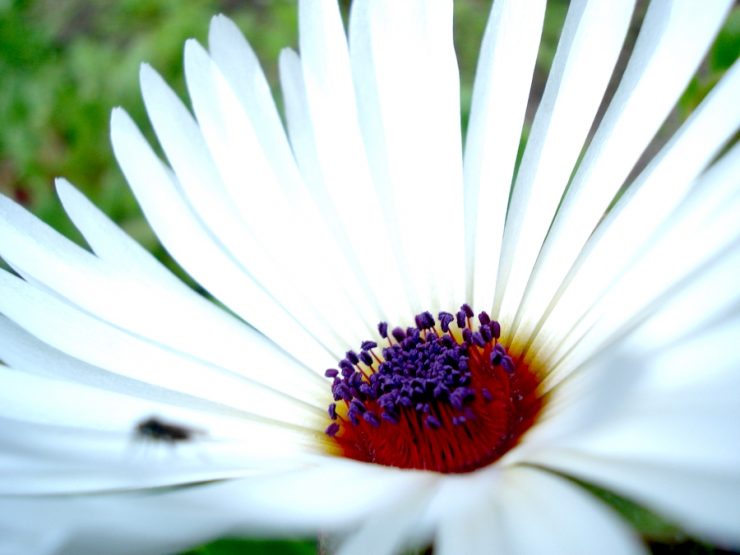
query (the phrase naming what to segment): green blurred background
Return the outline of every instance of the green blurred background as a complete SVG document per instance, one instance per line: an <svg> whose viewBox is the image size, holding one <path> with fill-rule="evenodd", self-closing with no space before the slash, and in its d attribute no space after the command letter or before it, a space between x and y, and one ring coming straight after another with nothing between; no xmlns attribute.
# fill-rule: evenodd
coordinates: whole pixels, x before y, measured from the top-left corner
<svg viewBox="0 0 740 555"><path fill-rule="evenodd" d="M68 178L142 244L172 266L142 217L113 158L109 142L108 121L111 107L123 106L152 139L138 87L138 66L143 61L148 61L186 98L182 69L182 46L186 38L194 37L205 43L210 16L223 12L234 19L258 52L271 82L276 83L277 58L281 47L297 45L296 5L293 0L116 0L0 0L0 192L16 199L66 235L80 240L54 196L53 180L57 175ZM679 125L740 53L740 9L735 8L693 82L650 149L651 153ZM455 3L456 46L461 68L463 122L467 117L477 53L491 0L460 0ZM619 499L606 499L661 543L653 543L653 552L709 553L721 551L689 541ZM532 95L533 105L541 93L567 7L567 0L550 1ZM247 553L314 553L316 542L238 542L224 539L194 552L204 554ZM637 15L645 12L645 2L638 2ZM637 27L633 26L628 42L634 40ZM345 15L350 2L342 1Z"/></svg>

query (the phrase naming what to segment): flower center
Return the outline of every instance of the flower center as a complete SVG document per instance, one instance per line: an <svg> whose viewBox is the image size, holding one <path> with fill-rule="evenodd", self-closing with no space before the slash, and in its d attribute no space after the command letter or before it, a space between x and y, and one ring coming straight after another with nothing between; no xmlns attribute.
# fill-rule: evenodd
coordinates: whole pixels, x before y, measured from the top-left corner
<svg viewBox="0 0 740 555"><path fill-rule="evenodd" d="M337 367L324 372L332 381L333 402L327 410L332 423L325 430L342 455L357 460L390 466L454 473L469 472L493 462L511 448L534 422L542 407L542 400L536 393L539 380L536 374L520 361L513 359L500 341L501 326L483 311L474 319L474 311L464 304L456 315L440 312L436 321L429 311L416 316L414 327L389 329L387 323L380 323L377 329L386 345L380 346L374 341L364 341L359 352L349 351Z"/></svg>

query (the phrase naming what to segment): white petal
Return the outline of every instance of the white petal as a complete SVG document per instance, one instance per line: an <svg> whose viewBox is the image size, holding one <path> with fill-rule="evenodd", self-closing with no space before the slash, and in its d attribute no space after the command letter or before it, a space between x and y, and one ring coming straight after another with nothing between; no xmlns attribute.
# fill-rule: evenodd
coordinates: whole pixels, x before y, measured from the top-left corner
<svg viewBox="0 0 740 555"><path fill-rule="evenodd" d="M508 553L500 527L500 522L496 513L493 509L487 506L476 506L475 510L454 512L440 523L434 546L435 552L441 555L455 555L461 553L468 555L487 555L493 553Z"/></svg>
<svg viewBox="0 0 740 555"><path fill-rule="evenodd" d="M317 149L317 143L306 94L306 87L301 62L295 51L286 48L281 52L279 65L281 86L285 102L287 126L295 156L299 164L310 195L322 212L321 221L328 227L329 231L338 241L347 264L360 274L356 276L368 300L372 305L378 307L372 313L377 315L377 322L384 318L394 323L402 313L406 318L410 310L408 302L402 288L403 277L399 276L395 283L386 283L390 288L379 298L373 289L374 275L382 262L367 267L371 260L363 254L364 250L353 245L369 244L372 240L378 243L372 247L373 252L378 250L384 251L383 258L387 264L386 254L391 252L390 247L383 249L382 244L385 239L384 231L380 231L374 238L364 237L369 228L365 225L353 230L348 234L327 190L323 185L321 162ZM388 303L395 306L389 313ZM386 276L392 276L394 272L386 272ZM349 207L349 214L353 213L354 209Z"/></svg>
<svg viewBox="0 0 740 555"><path fill-rule="evenodd" d="M278 253L261 243L250 229L244 216L237 208L246 202L234 202L234 180L224 181L197 125L188 111L174 93L149 66L143 66L141 72L141 87L149 115L158 137L178 178L179 183L193 210L229 255L239 262L243 269L293 317L337 357L343 353L343 346L334 342L331 331L305 298L291 283L291 278L300 280L300 268L296 266L280 267ZM188 55L185 60L192 75L192 56ZM197 90L202 90L206 85L202 79ZM267 201L270 207L278 203L271 199ZM238 186L235 190L247 190ZM196 93L193 98L201 98Z"/></svg>
<svg viewBox="0 0 740 555"><path fill-rule="evenodd" d="M605 336L612 344L631 331L635 332L626 340L622 340L622 344L631 346L636 352L659 347L709 325L717 318L727 313L728 307L737 306L740 297L735 278L740 270L740 245L736 244L733 249L723 252L704 268L687 279L657 302L647 306L646 314L639 314L634 329L617 329L611 337L608 330L599 334L594 332L595 337L588 336L571 352L566 355L559 363L564 374L598 352L598 348L605 348ZM639 320L649 316L643 323Z"/></svg>
<svg viewBox="0 0 740 555"><path fill-rule="evenodd" d="M462 553L488 553L527 554L534 553L572 554L604 553L625 554L644 553L644 548L638 538L618 516L576 485L537 469L522 467L503 468L499 473L484 472L460 483L460 490L453 498L440 522L439 543L443 554ZM458 503L454 503L455 496L459 498Z"/></svg>
<svg viewBox="0 0 740 555"><path fill-rule="evenodd" d="M0 357L11 367L22 372L6 371L3 375L2 404L0 412L9 417L44 423L53 423L104 430L131 431L135 422L152 415L171 416L175 421L191 422L197 427L208 431L210 436L246 438L252 433L262 436L269 433L273 439L263 439L258 443L268 454L275 447L280 453L285 449L316 449L323 439L317 430L273 425L251 414L247 404L241 407L232 407L191 394L182 393L113 373L82 362L48 346L3 317L0 320Z"/></svg>
<svg viewBox="0 0 740 555"><path fill-rule="evenodd" d="M281 57L281 75L286 102L292 104L287 113L291 141L301 152L297 157L302 169L307 168L307 185L321 206L335 236L345 242L344 251L352 253L354 266L367 282L384 318L397 321L409 305L407 299L410 290L404 287L404 276L400 273L387 227L388 219L375 189L358 125L346 40L338 7L334 0L326 0L319 2L301 2L299 23L301 59ZM312 142L309 148L302 148L301 144L307 136Z"/></svg>
<svg viewBox="0 0 740 555"><path fill-rule="evenodd" d="M248 417L249 413L238 408L232 408L191 395L180 393L145 382L109 372L101 368L85 363L49 346L4 317L0 317L0 358L8 365L23 372L11 374L15 385L4 392L9 399L4 405L5 414L45 422L55 422L104 428L109 424L114 427L129 427L133 419L158 410L164 406L175 407L242 418ZM39 395L33 393L57 387L73 388L83 386L72 395ZM108 392L122 395L120 402L104 399ZM88 402L92 403L90 410L80 411L79 407ZM39 404L28 402L28 399L41 400ZM139 399L144 404L138 405L131 398ZM117 420L120 414L126 414L125 420ZM38 377L50 378L49 383L45 380ZM96 394L101 396L100 400L95 399ZM110 407L105 412L101 407ZM29 394L23 394L19 388Z"/></svg>
<svg viewBox="0 0 740 555"><path fill-rule="evenodd" d="M575 175L549 232L519 314L519 320L525 327L517 333L526 335L540 318L581 249L642 152L682 92L709 46L731 4L730 0L703 5L692 2L655 1L650 4L628 65L613 99Z"/></svg>
<svg viewBox="0 0 740 555"><path fill-rule="evenodd" d="M193 105L210 152L229 195L237 211L252 235L266 253L271 253L278 274L289 294L282 293L277 280L267 276L262 286L284 302L294 296L307 304L307 312L301 312L297 318L326 344L330 344L335 353L342 353L348 345L358 344L372 332L364 320L372 318L373 313L363 295L352 297L345 293L344 283L339 282L323 247L304 216L305 210L289 201L280 179L263 151L250 119L226 80L201 47L194 41L188 41L185 50L185 70ZM249 269L260 265L261 261L251 255Z"/></svg>
<svg viewBox="0 0 740 555"><path fill-rule="evenodd" d="M530 451L544 445L559 449L572 448L586 451L604 458L627 459L674 467L688 467L698 471L728 473L740 467L740 435L733 423L738 419L738 390L740 380L735 370L740 362L740 354L726 348L740 330L740 319L736 318L722 325L715 325L702 332L692 334L670 346L651 351L623 345L605 352L595 361L552 391L548 407L559 405L559 413L550 415L550 421L560 420L559 436L543 434L543 428L554 427L545 421L527 436L521 451ZM592 381L585 379L588 374L594 374Z"/></svg>
<svg viewBox="0 0 740 555"><path fill-rule="evenodd" d="M668 310L675 315L681 310L694 306L691 299L697 299L702 305L701 314L696 314L687 324L669 325L672 320L663 317L660 324L664 338L673 333L687 333L733 301L735 290L723 272L732 270L732 247L740 238L740 229L737 225L737 215L740 210L740 193L734 179L740 170L740 147L736 146L718 163L695 184L693 192L672 216L666 226L657 233L646 249L627 272L609 289L598 300L570 331L563 336L553 356L553 367L556 354L566 353L567 362L557 364L559 372L566 373L573 369L574 365L597 352L606 343L620 337L646 319ZM713 286L702 285L712 275L717 275ZM726 270L714 269L718 264ZM725 281L725 287L718 286ZM661 343L653 343L654 348Z"/></svg>
<svg viewBox="0 0 740 555"><path fill-rule="evenodd" d="M449 476L444 479L435 498L437 518L437 528L434 540L434 551L442 555L454 555L460 553L479 555L494 553L507 553L504 534L501 528L500 514L491 501L490 492L497 490L500 486L501 472L488 472L484 471L466 476Z"/></svg>
<svg viewBox="0 0 740 555"><path fill-rule="evenodd" d="M357 524L366 515L384 510L419 485L418 481L396 471L366 469L365 465L326 464L313 469L287 473L282 472L267 478L232 480L221 483L139 494L62 497L0 498L0 525L10 533L26 533L28 521L33 520L37 532L45 539L57 538L52 553L94 554L100 552L100 545L105 544L109 553L150 553L177 552L215 537L247 535L278 536L314 535L319 531L341 530ZM352 483L352 495L343 496L340 507L327 500L326 492ZM121 541L111 541L112 531L120 535Z"/></svg>
<svg viewBox="0 0 740 555"><path fill-rule="evenodd" d="M245 439L239 441L194 437L191 441L174 445L137 438L128 430L113 433L56 425L47 425L0 418L0 496L24 496L97 493L119 491L136 491L249 476L265 476L279 471L304 467L316 460L317 456L308 457L294 450L290 453L262 452ZM256 434L253 440L258 440L260 434Z"/></svg>
<svg viewBox="0 0 740 555"><path fill-rule="evenodd" d="M644 553L645 549L638 538L618 516L583 490L561 478L530 468L512 468L505 471L501 481L501 488L496 497L496 504L499 511L507 553L517 554L538 553L597 553L624 554Z"/></svg>
<svg viewBox="0 0 740 555"><path fill-rule="evenodd" d="M248 321L309 368L319 372L337 362L336 358L331 356L270 297L244 270L205 228L178 191L178 186L171 175L157 158L127 114L121 110L114 110L111 124L114 151L134 193L141 204L147 219L164 245L178 262L201 284L228 307Z"/></svg>
<svg viewBox="0 0 740 555"><path fill-rule="evenodd" d="M711 390L711 394L703 398L697 395L697 399L714 399L707 404L722 404L726 406L737 400L735 385L740 377L736 370L740 363L740 350L729 348L740 334L740 318L736 311L730 311L730 315L717 322L710 322L696 329L690 329L684 334L677 334L668 345L653 345L643 341L638 330L634 337L630 337L625 347L634 350L650 369L641 384L640 391L649 396L668 391L667 399L681 390L687 396L693 391L704 393ZM697 364L696 353L701 353L702 361Z"/></svg>
<svg viewBox="0 0 740 555"><path fill-rule="evenodd" d="M144 338L127 333L91 316L5 272L0 272L0 311L23 328L51 346L92 365L142 381L237 407L248 404L252 413L288 422L304 423L313 421L320 430L319 418L323 411L317 405L324 401L316 400L314 405L299 401L280 391L271 389L250 380L201 361L174 352Z"/></svg>
<svg viewBox="0 0 740 555"><path fill-rule="evenodd" d="M401 243L403 259L416 300L415 309L449 309L462 302L464 293L462 157L459 108L459 80L452 40L452 3L448 1L426 2L419 0L402 2L373 0L354 2L350 19L350 49L361 126L376 181L386 205L396 207L389 215L398 223L390 222L393 238Z"/></svg>
<svg viewBox="0 0 740 555"><path fill-rule="evenodd" d="M465 219L467 259L467 298L472 298L474 306L487 310L492 308L507 205L525 112L544 19L545 1L527 2L498 0L494 2L484 36L478 63L465 149Z"/></svg>
<svg viewBox="0 0 740 555"><path fill-rule="evenodd" d="M512 323L539 251L599 106L622 46L630 21L634 2L590 3L580 1L571 3L547 84L534 121L512 193L502 248L494 311L504 325Z"/></svg>
<svg viewBox="0 0 740 555"><path fill-rule="evenodd" d="M188 489L172 492L106 496L72 497L0 498L0 525L3 531L3 541L16 542L19 553L36 553L40 555L53 555L69 554L82 555L99 553L103 544L106 553L115 554L139 553L152 554L178 552L211 539L231 532L237 523L237 518L218 505L227 492L227 488L222 485L203 489ZM30 538L29 529L34 531Z"/></svg>
<svg viewBox="0 0 740 555"><path fill-rule="evenodd" d="M622 460L591 455L586 453L552 449L533 462L582 479L623 495L636 502L681 525L687 532L720 544L728 544L736 547L740 545L740 530L737 525L737 508L740 497L740 476L734 471L730 473L710 473L703 470L639 461Z"/></svg>
<svg viewBox="0 0 740 555"><path fill-rule="evenodd" d="M167 269L150 253L123 231L66 179L58 178L55 182L57 193L65 211L96 255L119 272L141 276L146 280L148 286L154 286L153 282L181 294L186 293L189 297L200 299L203 306L213 307L210 303L205 303ZM23 220L23 230L30 235L35 235L41 227L29 220ZM44 235L40 242L45 243L49 235ZM59 244L55 239L53 244Z"/></svg>
<svg viewBox="0 0 740 555"><path fill-rule="evenodd" d="M646 506L685 527L687 531L717 542L740 545L736 508L740 498L740 435L735 424L740 416L738 400L740 352L728 347L740 334L740 320L735 313L732 318L676 338L671 345L642 345L631 336L617 348L604 351L597 361L582 369L578 376L597 369L596 362L601 362L604 371L632 376L634 388L603 392L617 396L609 405L607 417L592 419L582 409L590 391L574 389L574 380L570 379L560 384L553 394L582 400L563 408L561 416L577 411L570 432L542 442L521 459L525 462L546 466L600 485Z"/></svg>
<svg viewBox="0 0 740 555"><path fill-rule="evenodd" d="M301 231L295 238L313 246L305 250L310 254L323 257L322 264L358 307L361 314L360 321L370 321L374 326L380 319L377 307L369 303L374 297L355 270L358 266L349 264L353 259L352 251L342 250L320 213L315 201L310 195L292 152L272 97L268 83L253 51L235 24L221 14L212 19L209 36L209 44L212 58L230 84L232 93L237 96L248 116L266 156L287 194L287 201L294 206L293 215L283 225L297 217Z"/></svg>
<svg viewBox="0 0 740 555"><path fill-rule="evenodd" d="M417 480L417 488L408 490L405 497L397 503L376 514L372 515L356 530L351 531L348 538L343 541L335 555L392 555L401 551L412 533L421 513L424 509L432 488L422 480Z"/></svg>
<svg viewBox="0 0 740 555"><path fill-rule="evenodd" d="M200 297L180 282L115 226L70 185L61 182L60 195L87 239L106 253L104 262L59 235L16 205L0 197L0 252L16 270L86 311L109 323L178 351L246 375L255 380L295 392L312 390L318 395L325 383L312 372L295 363L258 334ZM258 367L244 364L247 355L276 370L269 373L259 371Z"/></svg>
<svg viewBox="0 0 740 555"><path fill-rule="evenodd" d="M267 81L254 52L237 27L231 20L221 14L212 19L209 31L209 48L212 58L230 84L233 92L237 95L248 115L255 132L273 169L282 175L281 181L291 195L299 190L301 178L299 174Z"/></svg>
<svg viewBox="0 0 740 555"><path fill-rule="evenodd" d="M736 130L740 122L740 104L736 103L737 93L740 88L740 62L734 65L669 143L646 169L599 226L589 241L576 264L571 270L563 291L559 294L538 335L538 344L546 350L559 343L565 330L569 330L596 301L644 251L647 241L662 225L666 224L671 213L685 196L694 180Z"/></svg>

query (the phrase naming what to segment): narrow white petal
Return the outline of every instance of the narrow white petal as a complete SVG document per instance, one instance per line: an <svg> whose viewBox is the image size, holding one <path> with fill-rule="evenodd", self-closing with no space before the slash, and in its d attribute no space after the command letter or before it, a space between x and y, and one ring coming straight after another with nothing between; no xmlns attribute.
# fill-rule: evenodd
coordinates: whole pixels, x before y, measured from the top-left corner
<svg viewBox="0 0 740 555"><path fill-rule="evenodd" d="M495 472L483 471L470 476L445 478L445 484L457 482L456 488L439 497L448 503L441 508L438 541L443 553L505 553L510 554L551 553L555 554L592 553L626 554L643 553L645 549L638 538L618 516L576 485L537 469L522 467L507 467Z"/></svg>
<svg viewBox="0 0 740 555"><path fill-rule="evenodd" d="M553 476L539 470L528 468L507 468L501 478L494 502L499 514L506 552L514 554L547 553L569 555L575 553L592 553L627 554L644 553L645 549L638 538L618 516L586 492L562 478Z"/></svg>
<svg viewBox="0 0 740 555"><path fill-rule="evenodd" d="M237 525L236 518L220 508L218 501L228 495L228 489L221 485L203 489L187 489L173 492L79 497L0 498L0 525L3 531L3 546L17 544L17 553L36 553L40 555L92 555L100 552L101 546L105 544L105 552L111 555L133 553L150 554L178 552L229 532Z"/></svg>
<svg viewBox="0 0 740 555"><path fill-rule="evenodd" d="M401 551L414 529L429 497L430 489L429 484L421 480L417 480L416 488L408 490L405 497L397 503L376 514L372 515L356 530L351 531L348 538L343 541L335 555L357 555L365 553L369 555L392 555Z"/></svg>
<svg viewBox="0 0 740 555"><path fill-rule="evenodd" d="M486 555L494 553L508 553L502 532L500 528L500 521L496 512L490 505L474 506L474 510L453 512L440 522L434 546L435 552L440 555L455 555L462 553L469 555Z"/></svg>
<svg viewBox="0 0 740 555"><path fill-rule="evenodd" d="M398 219L391 236L401 243L403 258L415 295L425 309L449 309L462 301L464 293L464 255L462 168L462 155L459 110L459 80L452 39L452 3L448 1L426 2L419 0L400 2L379 0L354 2L350 19L350 47L360 121L371 165L383 199L396 210L388 215Z"/></svg>
<svg viewBox="0 0 740 555"><path fill-rule="evenodd" d="M131 378L237 407L248 404L253 413L281 421L305 424L312 421L319 430L322 411L318 406L323 400L313 399L314 404L296 399L279 390L275 390L210 364L172 351L144 338L133 335L95 318L3 271L0 275L0 311L17 324L49 345L85 362Z"/></svg>
<svg viewBox="0 0 740 555"><path fill-rule="evenodd" d="M650 4L629 63L613 99L565 196L544 245L519 315L523 328L517 333L525 335L531 331L531 325L539 320L584 244L606 210L609 203L682 92L709 46L732 2L727 1L708 3L656 1Z"/></svg>
<svg viewBox="0 0 740 555"><path fill-rule="evenodd" d="M209 31L209 48L212 58L230 84L233 91L238 97L247 113L257 136L274 170L283 172L282 184L289 188L291 195L299 187L300 179L295 162L266 78L254 52L236 25L224 15L217 15L212 19Z"/></svg>
<svg viewBox="0 0 740 555"><path fill-rule="evenodd" d="M237 440L199 436L176 445L134 437L132 429L104 431L53 424L40 424L2 417L0 421L0 495L12 496L76 494L142 490L249 476L259 476L308 466L318 460L316 455L307 455L294 448L281 453L270 448L262 451L249 440ZM261 434L255 427L253 442L269 437L265 429Z"/></svg>
<svg viewBox="0 0 740 555"><path fill-rule="evenodd" d="M667 399L681 391L686 397L694 390L702 394L712 389L711 395L704 397L697 396L697 400L714 399L706 404L716 403L726 406L736 400L737 385L740 375L735 371L740 364L740 350L729 348L740 334L740 317L731 311L729 316L717 322L712 322L676 335L672 342L667 345L651 345L641 338L639 330L626 344L627 349L636 348L645 365L650 369L641 384L640 390L644 395L649 396L668 391ZM706 364L702 363L699 371L694 354L701 353Z"/></svg>
<svg viewBox="0 0 740 555"><path fill-rule="evenodd" d="M419 482L403 473L386 469L368 469L365 465L329 463L312 468L290 473L280 472L271 477L234 480L180 489L118 495L74 496L0 499L0 523L8 532L21 533L27 530L26 523L32 518L36 528L45 539L56 538L53 553L96 554L104 542L109 553L148 553L177 552L215 537L247 535L296 536L315 536L318 531L330 532L355 526L367 515L387 509L411 490L419 488ZM352 495L344 496L340 507L327 500L326 493L352 483ZM110 542L111 529L117 531L125 541Z"/></svg>
<svg viewBox="0 0 740 555"><path fill-rule="evenodd" d="M149 222L164 245L183 268L224 304L252 324L306 366L317 372L336 363L336 359L328 353L245 272L243 268L218 242L203 225L180 194L176 181L159 160L129 117L121 110L114 110L111 123L114 152Z"/></svg>
<svg viewBox="0 0 740 555"><path fill-rule="evenodd" d="M207 145L227 192L246 227L265 252L270 253L279 275L292 296L297 296L308 305L308 313L301 313L299 319L326 343L333 334L338 342L333 351L339 353L348 345L358 344L368 335L370 328L363 320L372 316L372 310L362 295L353 297L344 294L344 284L338 281L326 253L303 214L305 210L288 200L280 177L275 171L261 145L255 128L227 81L199 44L191 40L185 46L185 72L194 108ZM280 292L275 279L266 276L263 286L279 299L291 298ZM260 260L251 255L250 268L260 264Z"/></svg>
<svg viewBox="0 0 740 555"><path fill-rule="evenodd" d="M510 325L514 319L539 251L599 106L621 49L630 22L634 1L599 3L578 1L571 3L548 81L528 141L512 193L502 248L494 311L503 324Z"/></svg>
<svg viewBox="0 0 740 555"><path fill-rule="evenodd" d="M286 119L292 147L307 187L306 192L312 197L303 201L311 206L315 201L322 215L317 223L322 226L326 226L327 232L336 239L343 256L340 256L351 270L348 283L356 280L360 289L358 296L366 299L373 307L364 320L372 319L372 323L376 324L384 318L393 322L397 321L393 315L408 315L410 308L406 298L396 300L400 302L391 313L385 311L381 304L386 302L379 298L373 288L373 280L366 274L366 265L371 259L355 246L356 241L346 233L332 203L332 199L323 183L321 163L317 149L314 130L310 115L304 77L300 59L294 50L284 49L280 54L280 79L285 105ZM384 239L383 231L376 235L378 243L372 248L372 252L382 249L381 245ZM340 267L337 272L347 277L347 270ZM395 295L401 291L394 287L387 291Z"/></svg>
<svg viewBox="0 0 740 555"><path fill-rule="evenodd" d="M551 310L538 333L539 345L558 344L563 335L563 330L569 330L609 287L643 254L649 238L662 226L670 222L669 217L685 196L696 178L740 125L740 104L736 103L737 93L740 88L740 62L738 62L728 72L659 155L646 169L595 231L569 275Z"/></svg>
<svg viewBox="0 0 740 555"><path fill-rule="evenodd" d="M167 269L150 253L128 235L66 179L58 178L55 182L57 193L65 211L96 255L118 271L140 276L146 280L148 286L153 286L153 281L164 287L199 298ZM24 230L32 236L39 227L27 221L23 225Z"/></svg>
<svg viewBox="0 0 740 555"><path fill-rule="evenodd" d="M494 2L483 40L479 57L465 148L465 217L468 290L468 298L472 298L474 306L487 310L492 309L504 225L518 147L544 19L545 1L527 2L498 0Z"/></svg>
<svg viewBox="0 0 740 555"><path fill-rule="evenodd" d="M409 291L404 285L403 274L399 272L387 224L388 220L373 182L359 128L346 40L338 7L334 0L324 0L319 2L300 2L299 7L300 64L292 66L282 61L283 73L290 82L283 84L293 90L285 93L301 100L288 110L289 128L292 142L309 132L312 140L307 185L314 196L319 197L324 214L332 226L334 234L347 242L346 251L353 251L358 273L366 279L384 318L397 321L409 305L407 300ZM299 162L306 163L308 150L304 150L304 157L299 156Z"/></svg>
<svg viewBox="0 0 740 555"><path fill-rule="evenodd" d="M252 379L291 391L321 392L323 381L278 350L263 337L200 297L180 282L115 226L68 184L60 184L60 193L70 210L72 219L83 229L86 238L105 252L107 260L101 260L54 232L50 228L4 197L0 199L0 249L6 261L18 271L91 314L118 327L181 352L246 375ZM267 374L252 365L245 364L246 355L275 370ZM118 255L118 261L108 261Z"/></svg>
<svg viewBox="0 0 740 555"><path fill-rule="evenodd" d="M277 460L300 462L309 457L316 458L318 432L281 425L252 417L248 414L229 414L227 410L206 412L196 405L180 407L166 399L159 402L40 376L34 376L0 365L0 382L3 386L0 396L3 401L0 415L5 421L2 426L5 445L13 442L20 449L3 449L10 459L20 457L35 464L51 464L55 461L78 465L103 465L102 458L125 464L130 459L157 457L173 446L151 444L148 449L146 440L135 440L135 426L147 418L156 417L197 431L192 441L181 446L191 464L203 455L207 460L209 452L235 455L229 459L234 468L252 469L266 459L274 466ZM76 431L80 432L79 443L70 438ZM29 428L29 434L19 433L23 425Z"/></svg>
<svg viewBox="0 0 740 555"><path fill-rule="evenodd" d="M740 467L740 435L733 423L738 419L738 390L740 383L736 370L740 360L740 354L726 347L736 338L740 328L740 318L735 318L682 337L670 345L653 349L641 347L630 338L617 348L607 350L598 358L552 391L552 402L547 406L560 405L559 414L553 414L551 420L560 420L560 435L548 437L540 432L543 426L539 426L526 438L531 450L544 444L558 449L571 448L583 450L605 458L626 459L713 472L730 472Z"/></svg>
<svg viewBox="0 0 740 555"><path fill-rule="evenodd" d="M436 532L434 540L434 551L442 555L453 555L460 553L479 555L494 553L506 553L505 535L501 529L500 515L491 499L491 491L499 490L501 474L499 470L491 468L483 471L461 476L448 476L444 478L430 506L432 512L435 516Z"/></svg>
<svg viewBox="0 0 740 555"><path fill-rule="evenodd" d="M306 252L323 258L322 264L357 306L361 316L358 321L369 321L374 325L381 319L377 307L371 303L373 296L361 277L357 275L352 251L342 250L343 243L336 240L312 197L300 172L275 105L268 83L253 51L235 24L225 16L219 15L212 19L209 36L209 46L212 57L248 115L251 124L269 162L286 192L288 202L294 207L293 214L283 225L297 217L300 223L291 226L300 225L301 232L294 238L310 246Z"/></svg>
<svg viewBox="0 0 740 555"><path fill-rule="evenodd" d="M627 325L613 329L607 324L601 329L597 328L578 343L577 347L569 352L557 363L561 372L566 373L631 332L631 336L623 344L632 345L637 351L659 347L711 324L713 320L728 312L728 307L736 306L740 298L740 291L736 286L736 277L740 269L740 245L736 240L733 248L722 252L704 268L690 276L635 317L632 330Z"/></svg>
<svg viewBox="0 0 740 555"><path fill-rule="evenodd" d="M740 497L740 435L735 424L740 416L738 400L740 352L730 348L740 332L740 318L735 314L730 318L676 335L671 343L640 341L641 329L637 330L617 347L603 351L599 358L580 370L576 378L601 370L600 374L623 374L633 381L633 387L613 390L608 382L594 381L595 388L591 391L579 387L573 376L554 391L554 399L560 396L577 401L564 406L559 419L574 416L571 429L558 437L543 441L522 458L523 462L547 466L597 484L640 503L685 527L687 531L716 542L740 545L735 508ZM599 386L614 399L606 406L608 414L592 419L586 411L590 396Z"/></svg>
<svg viewBox="0 0 740 555"><path fill-rule="evenodd" d="M664 336L673 332L686 333L711 317L714 311L732 303L735 291L728 282L726 288L697 289L704 279L704 272L717 273L711 269L717 262L717 258L732 260L732 245L740 239L740 230L737 225L737 215L740 210L740 196L734 178L740 171L740 146L736 146L729 153L695 184L692 192L662 229L658 231L646 250L611 288L607 290L569 332L562 337L556 351L552 355L567 353L571 361L567 366L561 365L560 371L567 372L572 368L572 361L597 352L600 345L619 337L648 318L667 309L673 303L679 303L683 307L690 307L689 292L695 291L692 298L702 300L703 312L684 325L664 327ZM661 325L671 321L664 318ZM718 278L722 280L721 269ZM733 265L726 269L732 271Z"/></svg>
<svg viewBox="0 0 740 555"><path fill-rule="evenodd" d="M232 195L234 187L229 188L221 176L200 130L190 113L175 94L155 71L148 66L141 66L141 87L149 115L160 142L166 153L190 206L219 243L244 269L266 291L298 322L337 357L343 352L342 345L336 342L329 328L307 301L291 283L290 276L298 280L299 268L281 268L276 253L261 243L249 228ZM186 63L192 59L188 55Z"/></svg>
<svg viewBox="0 0 740 555"><path fill-rule="evenodd" d="M273 439L263 439L256 443L268 455L274 447L280 451L287 449L316 449L324 438L314 429L278 426L252 414L248 405L233 407L192 394L183 393L108 371L73 358L41 342L2 316L0 322L0 358L13 369L21 372L7 371L1 375L4 385L0 394L3 399L0 410L6 416L35 422L60 424L103 430L131 431L135 422L152 415L168 416L177 421L190 422L200 429L208 430L209 436L247 438L253 433L259 438L268 434Z"/></svg>
<svg viewBox="0 0 740 555"><path fill-rule="evenodd" d="M726 473L713 473L684 467L599 457L582 452L560 451L554 449L544 453L534 462L607 488L651 509L682 526L687 532L720 544L740 546L740 530L737 525L737 503L740 498L740 478L736 472Z"/></svg>

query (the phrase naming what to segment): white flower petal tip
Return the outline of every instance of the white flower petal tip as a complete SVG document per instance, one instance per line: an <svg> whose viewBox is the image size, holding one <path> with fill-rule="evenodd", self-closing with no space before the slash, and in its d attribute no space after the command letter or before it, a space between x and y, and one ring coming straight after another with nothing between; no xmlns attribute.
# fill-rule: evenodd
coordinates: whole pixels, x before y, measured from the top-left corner
<svg viewBox="0 0 740 555"><path fill-rule="evenodd" d="M642 538L575 481L584 480L641 504L703 540L740 549L740 439L732 425L740 415L738 365L740 242L740 146L730 144L740 125L740 61L730 68L654 158L635 168L710 47L733 2L652 1L622 76L613 74L636 21L635 2L571 2L541 102L532 123L525 120L546 14L546 1L495 0L479 56L465 147L462 138L459 78L452 33L452 1L355 0L346 30L337 1L300 1L298 49L279 53L282 114L254 50L231 19L217 14L210 22L207 45L188 39L183 50L188 105L148 63L140 66L140 88L161 156L123 107L112 109L110 124L113 152L147 222L196 291L132 239L64 177L55 180L57 196L87 246L66 239L6 196L0 196L0 347L0 552L94 553L126 536L125 552L174 552L221 535L322 535L332 553L381 555L434 547L435 553L645 553Z"/></svg>

